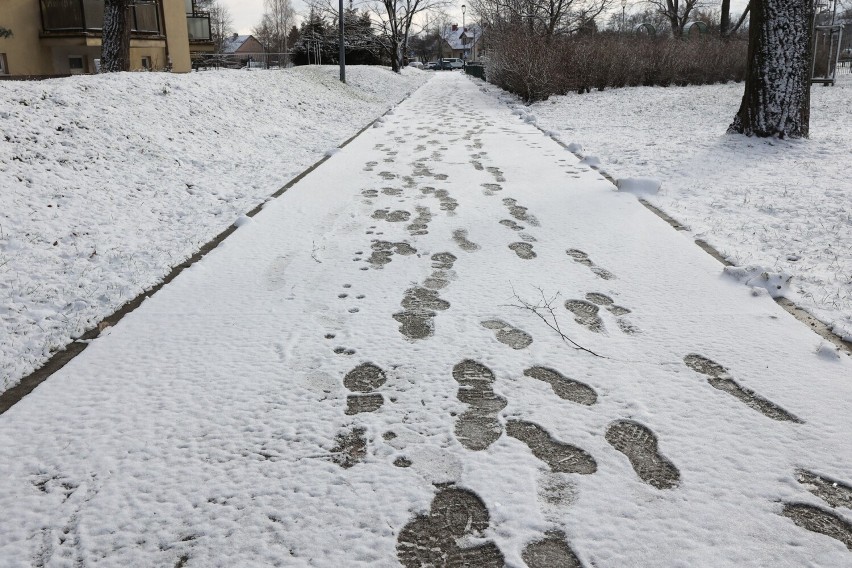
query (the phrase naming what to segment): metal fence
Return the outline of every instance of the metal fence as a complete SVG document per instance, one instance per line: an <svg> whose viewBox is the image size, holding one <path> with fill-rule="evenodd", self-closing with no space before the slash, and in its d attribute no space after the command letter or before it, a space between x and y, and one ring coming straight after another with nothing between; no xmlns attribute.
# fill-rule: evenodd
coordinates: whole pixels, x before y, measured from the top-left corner
<svg viewBox="0 0 852 568"><path fill-rule="evenodd" d="M192 53L192 67L196 70L220 69L224 68L233 69L247 68L256 69L267 69L284 68L292 66L291 52L281 53L237 53L231 54L209 53Z"/></svg>
<svg viewBox="0 0 852 568"><path fill-rule="evenodd" d="M466 63L465 70L466 74L473 76L480 79L484 80L486 79L485 72L485 67L480 63Z"/></svg>

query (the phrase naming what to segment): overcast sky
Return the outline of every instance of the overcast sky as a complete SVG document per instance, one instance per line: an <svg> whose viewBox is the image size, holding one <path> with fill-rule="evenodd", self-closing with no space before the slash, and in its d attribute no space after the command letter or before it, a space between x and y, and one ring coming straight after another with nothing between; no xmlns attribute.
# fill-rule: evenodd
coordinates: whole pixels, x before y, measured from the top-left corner
<svg viewBox="0 0 852 568"><path fill-rule="evenodd" d="M228 9L232 15L235 31L241 34L250 34L252 29L260 22L263 12L263 0L220 0ZM294 7L299 15L306 14L308 10L307 4L300 0L292 0ZM457 17L459 24L462 20L460 5L465 1L461 0L457 2L457 7L448 11ZM348 0L344 0L344 4L348 6Z"/></svg>
<svg viewBox="0 0 852 568"><path fill-rule="evenodd" d="M263 0L220 0L229 10L232 16L235 30L241 34L250 34L252 29L260 22L263 12ZM731 0L731 13L741 13L748 0ZM447 11L457 19L461 25L462 17L460 6L465 0L456 0L456 7ZM297 12L301 15L308 11L307 5L301 0L293 0L293 4ZM629 0L629 4L634 4L636 0ZM344 0L344 4L348 4L348 0Z"/></svg>

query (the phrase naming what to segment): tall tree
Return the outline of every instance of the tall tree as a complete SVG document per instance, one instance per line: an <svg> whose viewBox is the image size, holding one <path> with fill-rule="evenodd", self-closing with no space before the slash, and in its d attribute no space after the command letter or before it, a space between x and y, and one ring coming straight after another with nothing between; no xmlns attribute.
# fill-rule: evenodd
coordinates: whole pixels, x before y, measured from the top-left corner
<svg viewBox="0 0 852 568"><path fill-rule="evenodd" d="M220 52L225 40L230 37L233 31L233 18L228 7L223 4L220 0L196 0L196 6L202 11L206 11L210 13L211 36L214 46L216 52Z"/></svg>
<svg viewBox="0 0 852 568"><path fill-rule="evenodd" d="M390 55L392 70L396 72L400 71L404 63L409 38L414 19L423 14L439 10L450 4L450 0L382 0L374 6L374 11L379 19L386 52Z"/></svg>
<svg viewBox="0 0 852 568"><path fill-rule="evenodd" d="M549 38L554 36L571 34L590 28L590 23L615 5L613 0L470 0L470 4L475 17L484 28L500 29L507 26L512 27L520 25L527 27L530 33L537 36L545 36Z"/></svg>
<svg viewBox="0 0 852 568"><path fill-rule="evenodd" d="M669 24L674 37L682 37L685 25L691 20L694 10L702 5L702 0L649 0L649 4L653 5L655 10L666 18Z"/></svg>
<svg viewBox="0 0 852 568"><path fill-rule="evenodd" d="M101 72L115 72L128 71L130 67L129 52L131 25L129 21L128 13L133 0L104 0L104 20L102 34Z"/></svg>
<svg viewBox="0 0 852 568"><path fill-rule="evenodd" d="M746 7L736 24L732 28L731 24L730 9L730 0L722 0L720 18L720 35L722 38L726 38L737 32L745 21L750 9L750 3L746 5Z"/></svg>
<svg viewBox="0 0 852 568"><path fill-rule="evenodd" d="M264 7L265 11L264 18L267 20L271 35L271 49L276 52L281 53L285 53L288 47L287 42L287 37L290 30L293 25L296 14L292 4L291 0L264 0Z"/></svg>
<svg viewBox="0 0 852 568"><path fill-rule="evenodd" d="M729 132L761 137L800 138L809 136L812 24L815 10L811 0L751 0L751 18L749 30L748 64L744 95L738 112L729 128Z"/></svg>

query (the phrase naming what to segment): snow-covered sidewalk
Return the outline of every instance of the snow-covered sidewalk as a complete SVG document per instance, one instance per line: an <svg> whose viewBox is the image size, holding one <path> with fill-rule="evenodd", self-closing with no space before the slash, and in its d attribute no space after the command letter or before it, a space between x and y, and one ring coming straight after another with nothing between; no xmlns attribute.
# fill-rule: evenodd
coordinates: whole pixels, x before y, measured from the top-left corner
<svg viewBox="0 0 852 568"><path fill-rule="evenodd" d="M9 565L187 566L377 566L445 564L480 566L844 566L852 564L851 490L852 366L767 297L723 275L718 263L638 203L458 73L438 74L406 102L267 207L207 256L134 311L0 419L0 559Z"/></svg>

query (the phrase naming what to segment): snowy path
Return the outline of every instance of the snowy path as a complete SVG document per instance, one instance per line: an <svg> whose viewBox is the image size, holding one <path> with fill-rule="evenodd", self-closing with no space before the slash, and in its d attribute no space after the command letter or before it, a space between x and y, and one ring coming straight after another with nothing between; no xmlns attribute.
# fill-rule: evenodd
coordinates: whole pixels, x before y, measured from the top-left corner
<svg viewBox="0 0 852 568"><path fill-rule="evenodd" d="M817 566L852 566L852 488L819 482L809 472L852 483L852 371L849 360L817 355L818 338L767 298L721 276L719 264L640 205L632 195L622 194L533 127L524 123L458 73L438 74L381 124L369 130L285 194L0 418L0 566L371 566L418 565L417 556L475 566ZM553 317L566 336L601 356L577 350L546 324ZM538 315L518 305L543 301L554 298Z"/></svg>

